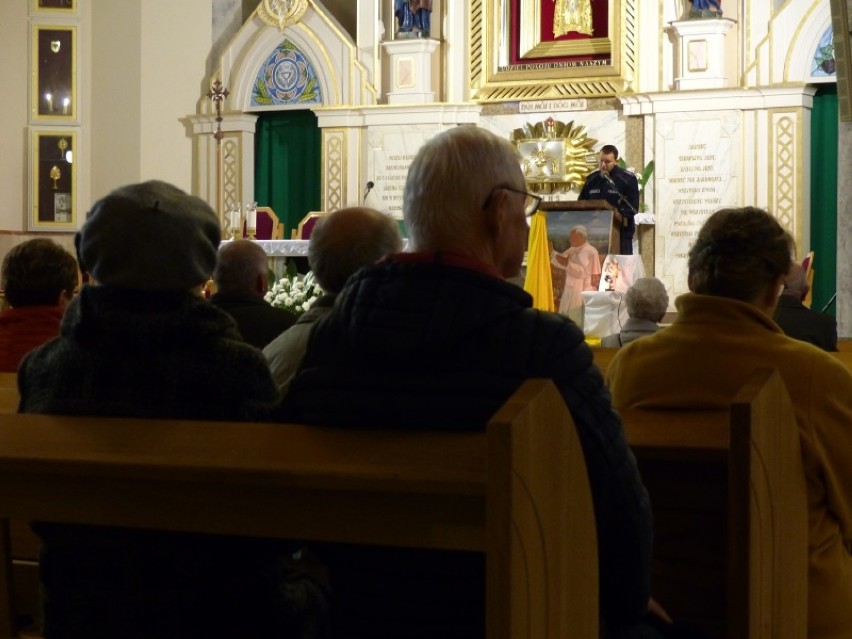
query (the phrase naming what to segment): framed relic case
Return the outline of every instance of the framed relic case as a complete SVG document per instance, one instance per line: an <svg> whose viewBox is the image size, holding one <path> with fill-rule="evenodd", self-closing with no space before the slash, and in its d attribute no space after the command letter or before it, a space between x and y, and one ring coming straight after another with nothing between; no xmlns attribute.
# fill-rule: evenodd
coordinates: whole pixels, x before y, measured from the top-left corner
<svg viewBox="0 0 852 639"><path fill-rule="evenodd" d="M39 129L33 128L30 132L30 217L28 221L28 230L62 230L75 231L77 227L77 173L73 158L77 151L78 134L75 130L47 129Z"/></svg>

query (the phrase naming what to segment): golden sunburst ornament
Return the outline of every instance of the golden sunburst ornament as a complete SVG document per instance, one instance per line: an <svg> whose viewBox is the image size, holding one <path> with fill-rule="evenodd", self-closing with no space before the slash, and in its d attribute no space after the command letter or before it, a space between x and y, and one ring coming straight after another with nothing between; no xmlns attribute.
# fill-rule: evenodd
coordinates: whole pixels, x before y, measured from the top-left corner
<svg viewBox="0 0 852 639"><path fill-rule="evenodd" d="M537 192L549 193L561 189L582 188L586 178L597 166L597 156L593 149L597 139L588 137L584 126L575 125L573 121L565 123L549 118L545 121L537 123L529 123L513 131L512 140L518 149L522 159L522 167L526 181Z"/></svg>
<svg viewBox="0 0 852 639"><path fill-rule="evenodd" d="M307 0L262 0L257 9L257 13L263 22L267 24L278 28L282 30L300 21L307 9L308 4Z"/></svg>

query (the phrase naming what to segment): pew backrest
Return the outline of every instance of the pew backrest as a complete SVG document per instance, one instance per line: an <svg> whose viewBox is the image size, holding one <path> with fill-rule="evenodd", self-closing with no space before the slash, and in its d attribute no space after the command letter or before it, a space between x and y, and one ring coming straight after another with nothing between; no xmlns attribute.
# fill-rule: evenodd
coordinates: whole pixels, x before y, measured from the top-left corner
<svg viewBox="0 0 852 639"><path fill-rule="evenodd" d="M290 424L205 422L31 415L0 415L0 518L364 544L482 551L486 553L486 626L489 639L598 637L598 577L594 513L582 451L568 410L552 381L528 380L495 415L484 432L337 429ZM0 539L4 562L0 574L0 637L14 637L6 543Z"/></svg>
<svg viewBox="0 0 852 639"><path fill-rule="evenodd" d="M801 638L807 635L807 500L798 429L789 397L778 373L762 369L745 385L727 410L629 409L620 411L629 443L636 454L641 471L651 493L657 529L676 531L659 539L655 549L655 570L677 553L665 545L681 542L689 549L677 558L681 563L673 570L660 569L667 592L654 592L665 608L667 596L691 604L697 599L711 600L713 593L707 593L708 571L717 563L724 576L720 636L759 638ZM701 544L694 539L677 539L690 529L683 519L695 518L698 507L715 500L722 514L720 547L714 556L714 543ZM668 520L677 520L673 527Z"/></svg>

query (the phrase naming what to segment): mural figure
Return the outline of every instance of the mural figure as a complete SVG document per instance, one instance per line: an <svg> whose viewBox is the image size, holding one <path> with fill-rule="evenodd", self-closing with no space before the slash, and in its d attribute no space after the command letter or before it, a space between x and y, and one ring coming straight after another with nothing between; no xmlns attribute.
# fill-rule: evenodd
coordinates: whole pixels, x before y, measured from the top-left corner
<svg viewBox="0 0 852 639"><path fill-rule="evenodd" d="M394 0L394 12L397 22L396 38L408 38L429 37L433 0Z"/></svg>
<svg viewBox="0 0 852 639"><path fill-rule="evenodd" d="M553 34L554 38L573 32L589 35L593 35L594 30L592 23L591 0L555 0L555 5L553 23Z"/></svg>

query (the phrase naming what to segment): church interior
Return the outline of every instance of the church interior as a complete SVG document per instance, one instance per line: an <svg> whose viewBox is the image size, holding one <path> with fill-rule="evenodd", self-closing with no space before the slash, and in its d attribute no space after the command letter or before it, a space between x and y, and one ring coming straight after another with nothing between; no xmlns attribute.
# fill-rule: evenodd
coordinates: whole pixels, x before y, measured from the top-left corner
<svg viewBox="0 0 852 639"><path fill-rule="evenodd" d="M463 124L479 127L516 144L528 187L549 211L573 210L585 180L598 167L600 147L613 144L641 187L632 260L624 264L664 283L672 317L676 297L689 291L687 257L702 225L718 209L752 206L767 210L795 240L796 261L808 260L811 276L810 307L836 319L840 344L852 338L852 211L852 168L852 51L847 0L393 0L5 0L0 3L0 137L4 142L0 162L0 259L23 241L46 236L74 253L74 240L94 202L119 187L156 178L205 200L218 216L225 237L242 235L250 211L261 245L278 275L288 259L306 256L305 240L318 215L364 204L394 217L404 235L403 190L409 165L426 141ZM776 375L725 416L684 414L698 443L687 447L636 415L636 456L649 461L649 486L703 485L708 476L729 491L721 501L739 518L707 542L741 549L739 570L713 576L728 587L707 597L728 609L727 626L710 624L710 636L804 636L803 579L786 579L805 558L784 554L781 539L806 535L805 522L785 529L761 519L760 505L774 504L791 517L802 515L804 487L783 477L785 464L800 464L795 442L771 443L777 416L771 406L789 401ZM344 522L357 542L370 535L395 543L394 533L415 546L472 550L497 542L464 515L494 497L484 458L473 457L478 474L457 494L436 538L362 528L357 515ZM548 564L533 547L511 550L525 555L525 595L544 598L518 617L509 614L522 594L510 588L487 607L507 628L488 627L488 637L555 637L561 622L548 606L557 585L544 579ZM193 493L165 470L159 480L173 489L177 519L231 534L317 534L313 528L289 528L269 516L253 525L237 523L244 508L229 484L222 505L234 518L219 522L192 503ZM597 637L598 618L582 610L597 581L570 586L577 600L571 614L586 615L571 637ZM546 388L524 386L532 415L505 421L540 423L555 408ZM336 473L351 471L329 451L353 443L328 437L312 454ZM8 592L0 587L0 638L19 636L9 629ZM153 491L138 520L148 527L162 525ZM751 446L727 435L739 418L752 428ZM413 507L430 510L427 488L407 486ZM171 463L191 463L191 452L178 447L168 452ZM295 435L264 433L271 446L299 441ZM506 478L541 489L542 478L530 469L530 476ZM504 544L516 533L526 544L537 535L506 526ZM579 547L595 532L563 529ZM411 456L412 468L428 473L434 460ZM222 481L242 481L248 470L234 466ZM437 458L444 440L417 443ZM738 578L748 590L749 606L739 609ZM612 353L596 351L594 358L604 373ZM460 486L462 471L447 462L447 475ZM693 530L695 522L679 521L664 531L677 537L677 524ZM765 481L750 474L754 463L767 472ZM269 508L272 497L259 495L255 507ZM126 522L105 514L96 523ZM286 473L304 472L294 459ZM690 609L671 592L677 610ZM70 493L86 499L82 483ZM773 547L755 560L760 544ZM234 434L224 432L221 453ZM752 501L733 493L755 491ZM559 441L576 454L578 444ZM404 472L390 463L386 474Z"/></svg>

